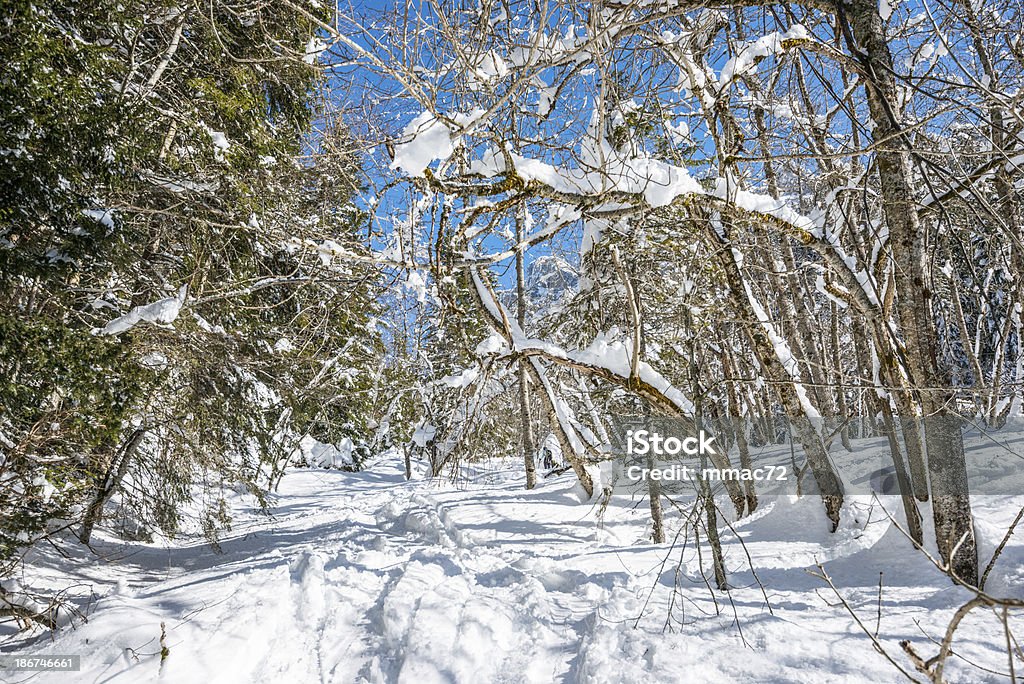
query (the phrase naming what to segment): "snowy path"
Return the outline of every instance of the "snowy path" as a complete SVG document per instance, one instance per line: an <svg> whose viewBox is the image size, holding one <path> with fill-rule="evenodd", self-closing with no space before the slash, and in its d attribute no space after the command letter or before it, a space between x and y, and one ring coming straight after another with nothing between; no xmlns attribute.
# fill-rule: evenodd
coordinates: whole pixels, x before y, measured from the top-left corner
<svg viewBox="0 0 1024 684"><path fill-rule="evenodd" d="M528 518L501 525L483 518L498 503L484 496L474 500L482 519L461 529L452 523L439 494L445 491L428 482L405 483L398 470L355 474L326 471L296 471L284 479L272 522L249 522L241 533L222 542L223 555L213 556L198 548L138 551L122 564L127 578L176 575L133 591L122 584L102 601L90 624L58 641L61 651L84 654L81 681L349 682L360 681L549 681L569 674L579 644L574 625L590 613L589 601L573 601L575 577L530 562L535 553L572 553L587 542L594 525L549 527ZM166 623L169 655L161 669L158 661L160 622ZM591 511L564 491L557 494L580 517ZM535 552L506 548L514 540ZM65 674L33 681L69 681Z"/></svg>
<svg viewBox="0 0 1024 684"><path fill-rule="evenodd" d="M498 471L459 486L403 479L397 467L385 465L364 473L295 470L284 479L271 519L236 513L239 523L217 556L200 546L167 550L148 546L92 578L103 597L87 623L34 650L84 655L81 674L38 676L33 682L470 682L758 681L819 681L894 682L894 673L842 609L824 603L822 585L803 570L816 559L834 559L829 570L849 588L847 599L874 618L879 565L907 552L887 522L868 522L851 508L849 525L834 536L792 526L797 507L816 505L812 498L788 503L785 515L772 513L772 504L738 527L768 589L774 612L770 614L735 538L725 538L735 605L720 597L718 609L700 580L695 553L680 554L643 543L647 511L627 505L610 507L600 527L594 506L581 502L568 476L544 483L528 495L514 474ZM925 565L905 562L887 572L881 635L887 643L922 637L914 621L947 616L962 596L939 578L924 584ZM963 648L984 657L997 646L997 632L983 624ZM672 633L663 633L674 586L678 588ZM166 624L169 655L160 665L160 622ZM1008 551L1009 568L1020 570L1020 548ZM742 628L742 640L735 627L734 606Z"/></svg>

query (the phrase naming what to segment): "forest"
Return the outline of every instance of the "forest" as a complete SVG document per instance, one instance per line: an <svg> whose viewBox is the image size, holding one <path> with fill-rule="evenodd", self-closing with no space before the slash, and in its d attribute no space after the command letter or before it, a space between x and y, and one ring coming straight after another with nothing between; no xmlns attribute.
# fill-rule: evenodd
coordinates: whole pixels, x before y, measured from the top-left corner
<svg viewBox="0 0 1024 684"><path fill-rule="evenodd" d="M1024 514L1024 7L1014 0L367 0L335 3L323 0L0 0L0 681L349 682L1015 682L1024 662L1024 540L1015 532Z"/></svg>

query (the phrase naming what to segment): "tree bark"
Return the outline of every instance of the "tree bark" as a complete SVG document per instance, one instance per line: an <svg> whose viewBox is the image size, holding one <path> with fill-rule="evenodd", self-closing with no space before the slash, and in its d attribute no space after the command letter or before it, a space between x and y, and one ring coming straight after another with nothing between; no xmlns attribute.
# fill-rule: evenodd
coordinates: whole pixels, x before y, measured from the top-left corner
<svg viewBox="0 0 1024 684"><path fill-rule="evenodd" d="M145 429L140 428L134 432L123 449L115 471L113 463L104 476L104 480L98 488L85 514L79 536L80 543L88 545L93 531L96 524L102 516L103 508L118 488L126 475L130 464L146 432Z"/></svg>
<svg viewBox="0 0 1024 684"><path fill-rule="evenodd" d="M727 409L730 420L733 424L741 468L749 471L753 467L746 435L746 430L736 394L736 375L732 366L731 355L723 341L720 355L725 383ZM753 481L747 480L743 482L745 500L745 514L749 515L755 511L758 505L758 501ZM740 512L741 516L744 512Z"/></svg>
<svg viewBox="0 0 1024 684"><path fill-rule="evenodd" d="M926 418L924 422L925 450L931 487L932 509L937 542L943 561L957 577L974 585L978 578L977 552L969 495L962 435L955 421L955 397L950 387L950 376L939 366L941 357L933 316L934 310L927 255L927 234L919 219L916 206L910 153L899 120L893 62L885 34L885 27L874 0L853 0L838 4L841 22L849 21L847 35L850 50L860 59L869 75L865 88L875 140L889 141L875 153L883 210L890 234L889 249L893 262L897 297L896 311L907 352L911 386Z"/></svg>
<svg viewBox="0 0 1024 684"><path fill-rule="evenodd" d="M831 531L835 531L838 527L844 496L842 483L834 469L820 436L809 418L801 401L794 381L780 360L778 354L761 323L757 321L751 304L748 300L742 274L730 247L720 249L720 257L733 304L737 311L752 322L747 327L750 341L762 372L772 385L802 447L826 509L826 514L831 523Z"/></svg>
<svg viewBox="0 0 1024 684"><path fill-rule="evenodd" d="M525 488L529 490L536 486L536 466L535 461L536 447L531 420L528 371L525 366L530 362L525 358L520 358L518 372L519 385L518 390L522 430L521 443L526 478ZM526 294L524 252L521 247L516 253L517 299L517 322L520 329L525 331L526 311ZM517 243L522 244L524 231L522 217L517 215L516 224Z"/></svg>
<svg viewBox="0 0 1024 684"><path fill-rule="evenodd" d="M647 478L649 503L652 525L652 541L656 544L660 544L665 543L666 539L664 524L663 511L661 501L661 483L653 478ZM654 457L648 456L647 463L647 467L653 470L655 467Z"/></svg>

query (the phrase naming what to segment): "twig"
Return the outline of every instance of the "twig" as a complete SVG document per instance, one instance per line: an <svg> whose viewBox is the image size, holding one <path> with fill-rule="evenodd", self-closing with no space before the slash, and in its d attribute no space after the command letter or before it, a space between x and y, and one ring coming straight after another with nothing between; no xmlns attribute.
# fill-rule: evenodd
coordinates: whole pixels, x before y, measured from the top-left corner
<svg viewBox="0 0 1024 684"><path fill-rule="evenodd" d="M876 638L880 630L881 611L882 601L882 592L883 572L879 571L878 593L876 623L874 634Z"/></svg>
<svg viewBox="0 0 1024 684"><path fill-rule="evenodd" d="M1024 507L1022 507L1007 530L1000 543L995 550L983 573L979 582L979 588L984 589L985 584L990 573L994 565L1013 533L1017 525L1024 515Z"/></svg>
<svg viewBox="0 0 1024 684"><path fill-rule="evenodd" d="M898 670L911 681L921 683L915 677L901 666L886 650L876 635L872 634L860 618L841 594L820 562L815 564L820 572L806 571L812 576L822 580L831 588L848 614L852 617L863 632L871 639L874 649L885 658ZM901 646L906 642L901 642Z"/></svg>

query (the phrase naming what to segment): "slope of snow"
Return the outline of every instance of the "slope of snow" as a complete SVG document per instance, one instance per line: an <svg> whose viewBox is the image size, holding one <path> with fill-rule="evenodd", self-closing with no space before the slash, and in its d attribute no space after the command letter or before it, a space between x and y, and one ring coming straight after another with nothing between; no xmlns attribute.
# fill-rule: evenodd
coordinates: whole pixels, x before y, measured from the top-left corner
<svg viewBox="0 0 1024 684"><path fill-rule="evenodd" d="M921 631L936 636L966 597L919 556L869 497L849 497L840 531L829 535L816 497L765 497L755 514L722 531L732 592L711 597L691 541L685 549L649 544L646 503L618 495L600 517L594 505L579 503L571 473L543 480L533 492L521 490L521 473L512 461L465 469L456 483L425 480L420 473L406 483L400 457L383 457L366 473L296 469L285 476L269 520L235 501L236 526L217 556L201 545L170 548L102 540L97 547L109 563L83 556L72 563L43 556L33 559L32 577L75 577L99 596L87 623L32 642L8 642L2 648L23 653L82 654L82 672L40 674L32 682L341 682L608 682L643 681L896 682L899 674L881 657L827 587L805 570L822 561L851 605L874 630L878 601L879 571L884 570L879 639L899 659L898 640L909 639L928 655L934 650ZM968 618L957 637L957 653L994 669L1001 669L1003 636L998 620L979 611ZM1021 503L1021 497L980 497L977 507L984 562ZM1024 574L1024 546L1014 541L1004 552L989 584L994 592L1015 592ZM985 681L986 673L950 662L954 681ZM771 605L770 611L746 560L748 552ZM168 656L160 663L160 623L165 625ZM680 518L670 518L670 540Z"/></svg>

